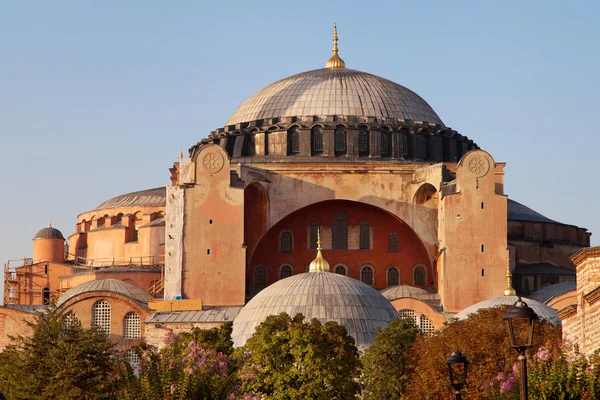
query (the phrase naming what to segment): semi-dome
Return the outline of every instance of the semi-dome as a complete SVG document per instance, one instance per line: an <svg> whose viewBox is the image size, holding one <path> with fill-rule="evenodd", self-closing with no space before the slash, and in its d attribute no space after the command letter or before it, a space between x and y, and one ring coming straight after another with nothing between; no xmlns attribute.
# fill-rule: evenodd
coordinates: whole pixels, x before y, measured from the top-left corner
<svg viewBox="0 0 600 400"><path fill-rule="evenodd" d="M297 74L270 84L244 102L227 121L226 126L272 118L315 116L343 116L374 117L380 119L395 119L425 122L445 126L442 121L428 103L414 92L389 80L364 72L343 68L325 68Z"/></svg>
<svg viewBox="0 0 600 400"><path fill-rule="evenodd" d="M56 304L57 308L71 299L79 295L92 292L107 292L116 293L127 297L141 304L147 304L152 298L146 291L132 284L122 281L114 279L96 279L78 285L68 290L60 296Z"/></svg>
<svg viewBox="0 0 600 400"><path fill-rule="evenodd" d="M137 191L117 196L105 201L94 209L96 210L100 210L125 207L164 207L166 204L166 187L161 187Z"/></svg>
<svg viewBox="0 0 600 400"><path fill-rule="evenodd" d="M38 233L34 236L33 240L42 239L57 239L64 240L64 237L60 230L56 229L50 225L48 227L44 228L37 232Z"/></svg>
<svg viewBox="0 0 600 400"><path fill-rule="evenodd" d="M482 309L500 307L509 305L512 306L518 300L518 296L499 296L479 302L468 307L456 314L455 317L459 319L466 319L470 315ZM554 309L538 301L526 298L521 298L525 303L534 310L538 317L554 325L560 325L562 322L556 313Z"/></svg>

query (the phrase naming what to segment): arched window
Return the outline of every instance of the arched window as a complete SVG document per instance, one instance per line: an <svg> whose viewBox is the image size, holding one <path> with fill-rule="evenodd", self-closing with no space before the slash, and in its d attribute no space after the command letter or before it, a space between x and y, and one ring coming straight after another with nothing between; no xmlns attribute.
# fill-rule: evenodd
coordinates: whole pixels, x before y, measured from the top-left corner
<svg viewBox="0 0 600 400"><path fill-rule="evenodd" d="M541 241L542 237L542 232L540 227L539 226L535 226L533 232L534 240L539 241Z"/></svg>
<svg viewBox="0 0 600 400"><path fill-rule="evenodd" d="M408 155L408 137L405 135L407 134L401 134L402 144L402 153L403 157L407 157Z"/></svg>
<svg viewBox="0 0 600 400"><path fill-rule="evenodd" d="M45 305L49 305L50 303L50 289L48 288L44 288L43 291L43 304ZM47 266L46 267L47 269Z"/></svg>
<svg viewBox="0 0 600 400"><path fill-rule="evenodd" d="M362 268L361 273L361 281L364 283L368 285L373 285L373 270L370 266L366 266Z"/></svg>
<svg viewBox="0 0 600 400"><path fill-rule="evenodd" d="M343 265L337 265L334 270L336 274L343 275L347 275L346 271L346 267Z"/></svg>
<svg viewBox="0 0 600 400"><path fill-rule="evenodd" d="M135 350L130 348L124 352L124 358L130 365L133 369L135 371L139 371L141 361L141 357L140 356ZM137 377L137 372L136 375Z"/></svg>
<svg viewBox="0 0 600 400"><path fill-rule="evenodd" d="M387 285L390 286L395 286L399 284L399 272L397 268L393 266L387 269Z"/></svg>
<svg viewBox="0 0 600 400"><path fill-rule="evenodd" d="M388 241L388 251L391 252L395 252L399 251L398 248L398 235L395 233L393 232L389 234Z"/></svg>
<svg viewBox="0 0 600 400"><path fill-rule="evenodd" d="M339 212L334 215L333 223L332 242L332 249L348 249L347 240L347 218L346 214L342 212Z"/></svg>
<svg viewBox="0 0 600 400"><path fill-rule="evenodd" d="M391 155L391 151L392 145L391 140L391 136L390 132L386 129L382 129L381 132L381 157L390 157Z"/></svg>
<svg viewBox="0 0 600 400"><path fill-rule="evenodd" d="M418 285L422 286L426 285L426 273L425 268L421 266L417 266L414 270L414 285Z"/></svg>
<svg viewBox="0 0 600 400"><path fill-rule="evenodd" d="M283 252L292 252L293 250L293 236L291 232L289 231L283 231L280 236L280 251Z"/></svg>
<svg viewBox="0 0 600 400"><path fill-rule="evenodd" d="M292 266L288 264L285 264L280 267L279 275L279 279L283 279L289 277L293 275L293 271Z"/></svg>
<svg viewBox="0 0 600 400"><path fill-rule="evenodd" d="M110 338L111 326L111 308L109 302L102 300L98 300L100 301L95 302L92 308L92 327L97 327L105 333L107 338Z"/></svg>
<svg viewBox="0 0 600 400"><path fill-rule="evenodd" d="M359 131L358 138L358 148L359 156L363 157L369 155L369 133L366 127L361 127Z"/></svg>
<svg viewBox="0 0 600 400"><path fill-rule="evenodd" d="M398 312L401 319L402 318L408 318L413 320L414 323L416 320L416 315L414 311L409 309L403 309Z"/></svg>
<svg viewBox="0 0 600 400"><path fill-rule="evenodd" d="M266 285L267 283L267 271L265 266L261 265L255 267L254 274L254 281L255 285Z"/></svg>
<svg viewBox="0 0 600 400"><path fill-rule="evenodd" d="M345 155L346 153L346 132L343 126L339 126L335 128L334 139L334 145L335 155L338 156Z"/></svg>
<svg viewBox="0 0 600 400"><path fill-rule="evenodd" d="M79 325L79 320L77 316L77 315L70 311L63 317L62 324L62 330L65 331L69 331L74 329L78 327Z"/></svg>
<svg viewBox="0 0 600 400"><path fill-rule="evenodd" d="M435 329L430 319L424 315L421 315L419 319L419 325L418 323L420 330L424 333L430 333L434 332Z"/></svg>
<svg viewBox="0 0 600 400"><path fill-rule="evenodd" d="M323 135L320 127L316 126L312 128L311 133L311 141L312 155L317 155L322 154L323 150Z"/></svg>
<svg viewBox="0 0 600 400"><path fill-rule="evenodd" d="M541 287L542 288L543 288L553 285L553 283L549 281L547 281L543 283Z"/></svg>
<svg viewBox="0 0 600 400"><path fill-rule="evenodd" d="M370 249L370 228L368 223L363 221L360 225L360 229L359 248L362 249Z"/></svg>
<svg viewBox="0 0 600 400"><path fill-rule="evenodd" d="M141 338L141 323L140 316L136 313L132 312L128 312L125 316L123 322L123 337L126 339L137 339Z"/></svg>
<svg viewBox="0 0 600 400"><path fill-rule="evenodd" d="M297 126L292 126L288 131L288 154L292 155L299 154L300 150L300 138Z"/></svg>
<svg viewBox="0 0 600 400"><path fill-rule="evenodd" d="M313 249L313 250L317 248L317 239L319 227L319 223L317 222L312 222L309 228L309 249Z"/></svg>

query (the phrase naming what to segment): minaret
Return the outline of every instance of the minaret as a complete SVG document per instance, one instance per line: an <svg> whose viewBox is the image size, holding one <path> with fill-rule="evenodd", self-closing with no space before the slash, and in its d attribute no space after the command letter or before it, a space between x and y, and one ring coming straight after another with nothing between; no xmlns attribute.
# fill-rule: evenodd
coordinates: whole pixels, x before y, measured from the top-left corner
<svg viewBox="0 0 600 400"><path fill-rule="evenodd" d="M333 69L344 68L346 67L345 63L338 55L338 47L337 43L338 41L336 24L334 22L334 26L333 49L333 53L332 57L328 60L325 67L328 69Z"/></svg>
<svg viewBox="0 0 600 400"><path fill-rule="evenodd" d="M330 268L329 263L323 258L322 253L321 243L320 236L320 227L317 230L317 255L315 259L311 262L309 268L309 272L329 272Z"/></svg>

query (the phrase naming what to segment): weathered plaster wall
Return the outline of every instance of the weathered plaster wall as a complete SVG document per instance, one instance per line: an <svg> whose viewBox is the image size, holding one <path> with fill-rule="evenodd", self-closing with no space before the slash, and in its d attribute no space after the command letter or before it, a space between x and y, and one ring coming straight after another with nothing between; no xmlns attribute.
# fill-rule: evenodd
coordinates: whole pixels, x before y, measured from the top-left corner
<svg viewBox="0 0 600 400"><path fill-rule="evenodd" d="M25 312L4 307L0 307L0 351L4 350L5 347L11 343L10 336L15 337L21 336L29 337L33 334L33 330L27 323L27 321L34 322L37 318L36 314Z"/></svg>

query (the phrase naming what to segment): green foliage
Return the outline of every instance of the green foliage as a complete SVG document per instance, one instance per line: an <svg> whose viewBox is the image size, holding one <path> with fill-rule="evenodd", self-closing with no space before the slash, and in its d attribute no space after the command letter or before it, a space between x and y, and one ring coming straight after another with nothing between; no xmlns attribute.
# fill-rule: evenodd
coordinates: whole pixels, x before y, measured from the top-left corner
<svg viewBox="0 0 600 400"><path fill-rule="evenodd" d="M304 316L300 313L293 318L284 313L277 316L270 316L258 326L255 333L237 355L242 363L241 370L242 390L263 399L321 399L325 400L354 399L360 390L360 365L357 348L352 337L348 335L345 326L329 321L324 326L316 319L303 323Z"/></svg>
<svg viewBox="0 0 600 400"><path fill-rule="evenodd" d="M363 366L363 381L364 387L363 400L401 399L410 381L413 368L409 358L410 349L419 334L419 330L411 318L398 318L391 321L387 327L377 335L371 346L365 350L362 358Z"/></svg>
<svg viewBox="0 0 600 400"><path fill-rule="evenodd" d="M20 337L0 354L0 385L8 399L29 399L33 400L52 399L110 399L118 384L114 375L116 368L113 345L106 339L105 334L97 330L82 329L79 324L71 325L68 330L63 329L63 317L54 310L50 310L47 314L40 315L38 324L31 324L34 328L33 337Z"/></svg>

